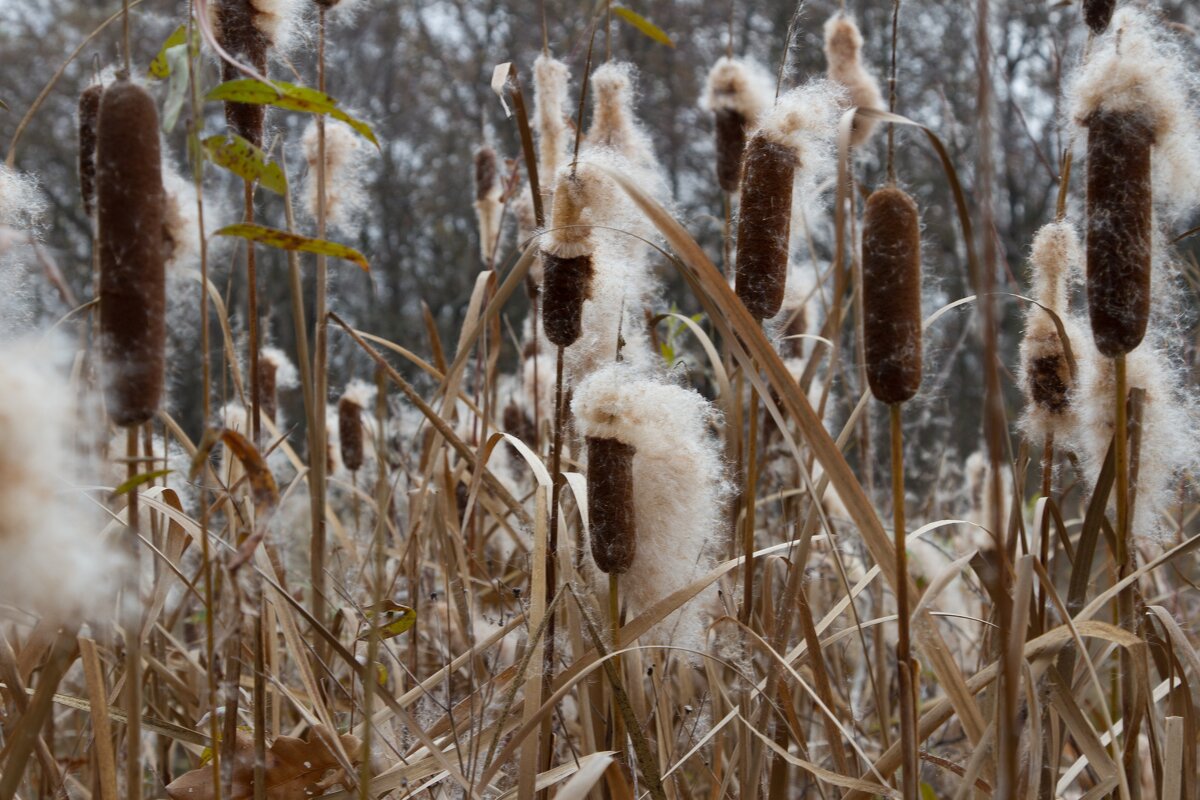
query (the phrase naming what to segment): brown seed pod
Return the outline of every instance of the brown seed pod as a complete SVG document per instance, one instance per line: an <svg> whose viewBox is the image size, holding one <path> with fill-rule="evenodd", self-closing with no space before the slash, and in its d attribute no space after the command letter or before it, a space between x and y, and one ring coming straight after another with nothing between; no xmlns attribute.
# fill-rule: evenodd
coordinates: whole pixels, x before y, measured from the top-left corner
<svg viewBox="0 0 1200 800"><path fill-rule="evenodd" d="M96 168L95 155L97 140L97 125L101 99L104 90L102 84L95 84L85 88L80 97L78 111L79 174L81 195L85 214L89 217L93 216L94 209Z"/></svg>
<svg viewBox="0 0 1200 800"><path fill-rule="evenodd" d="M258 362L257 377L261 411L274 424L277 420L277 365L269 358L260 352Z"/></svg>
<svg viewBox="0 0 1200 800"><path fill-rule="evenodd" d="M1100 35L1108 28L1115 10L1116 0L1083 0L1082 6L1083 18L1086 24L1093 34Z"/></svg>
<svg viewBox="0 0 1200 800"><path fill-rule="evenodd" d="M338 406L338 428L341 457L344 465L350 472L355 472L362 467L364 460L364 437L361 416L362 408L354 399L344 396L340 400Z"/></svg>
<svg viewBox="0 0 1200 800"><path fill-rule="evenodd" d="M745 148L748 121L740 111L724 108L716 110L716 168L719 184L724 191L730 193L737 192L742 171L742 161Z"/></svg>
<svg viewBox="0 0 1200 800"><path fill-rule="evenodd" d="M772 140L760 132L753 136L746 148L744 156L741 205L738 225L735 287L737 295L752 315L760 321L775 316L779 311L784 300L789 250L794 175L797 164L795 153L792 149Z"/></svg>
<svg viewBox="0 0 1200 800"><path fill-rule="evenodd" d="M1087 211L1086 262L1088 307L1094 341L1101 354L1112 357L1130 352L1138 346L1144 337L1149 315L1153 225L1151 170L1151 150L1154 143L1152 122L1142 114L1099 110L1087 118Z"/></svg>
<svg viewBox="0 0 1200 800"><path fill-rule="evenodd" d="M900 188L886 187L872 193L867 201L863 222L862 265L865 358L869 385L874 396L883 403L892 404L907 401L919 390L922 373L921 264L919 212L915 201Z"/></svg>
<svg viewBox="0 0 1200 800"><path fill-rule="evenodd" d="M124 79L109 86L102 96L97 125L96 174L100 276L99 289L102 351L106 372L106 399L109 411L116 424L126 427L148 421L158 409L163 389L165 360L165 279L163 233L164 193L162 177L158 116L153 99L146 90Z"/></svg>
<svg viewBox="0 0 1200 800"><path fill-rule="evenodd" d="M565 258L543 252L544 269L542 309L543 327L546 337L554 344L561 347L569 347L582 336L582 314L584 302L591 297L591 286L594 270L591 254Z"/></svg>
<svg viewBox="0 0 1200 800"><path fill-rule="evenodd" d="M251 0L221 0L217 10L217 25L221 46L231 55L244 62L264 76L267 72L267 55L271 42L265 33L255 24L258 11ZM257 146L262 146L266 109L264 105L227 101L225 105L226 121L233 131ZM222 60L222 80L228 81L245 77L232 63Z"/></svg>
<svg viewBox="0 0 1200 800"><path fill-rule="evenodd" d="M587 491L589 514L589 532L593 559L600 570L608 574L620 574L629 570L636 554L637 537L633 493L633 460L637 448L613 438L587 436L588 460Z"/></svg>
<svg viewBox="0 0 1200 800"><path fill-rule="evenodd" d="M1055 353L1033 358L1029 363L1027 381L1032 400L1040 407L1054 414L1061 413L1066 410L1069 404L1070 374L1067 362L1061 354Z"/></svg>
<svg viewBox="0 0 1200 800"><path fill-rule="evenodd" d="M484 201L490 199L494 193L499 191L497 163L497 156L494 148L484 145L477 150L474 157L476 201Z"/></svg>

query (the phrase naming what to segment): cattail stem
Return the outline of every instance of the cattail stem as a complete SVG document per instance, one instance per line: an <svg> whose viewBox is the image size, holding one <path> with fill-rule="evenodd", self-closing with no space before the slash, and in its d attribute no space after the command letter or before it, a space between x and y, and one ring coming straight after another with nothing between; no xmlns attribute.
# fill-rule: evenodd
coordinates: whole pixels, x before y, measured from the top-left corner
<svg viewBox="0 0 1200 800"><path fill-rule="evenodd" d="M619 638L620 621L619 586L619 574L614 572L609 574L609 590L608 594L610 626L613 652L612 664L614 673L618 676L622 675L621 667L622 657L616 652L620 649ZM624 753L625 734L622 715L617 702L618 683L613 681L612 702L610 711L612 720L612 748Z"/></svg>
<svg viewBox="0 0 1200 800"><path fill-rule="evenodd" d="M258 306L256 258L255 246L252 240L246 239L247 270L248 360L251 401L251 438L256 448L261 448L261 386L258 378L260 357L258 344L259 336L258 325L259 321ZM244 219L247 224L254 223L254 181L244 180Z"/></svg>
<svg viewBox="0 0 1200 800"><path fill-rule="evenodd" d="M1116 512L1117 518L1116 543L1117 581L1122 580L1132 572L1135 566L1131 535L1127 396L1128 388L1126 357L1122 353L1114 358L1116 393L1114 458L1116 463ZM1120 655L1120 697L1122 719L1133 720L1136 715L1134 703L1137 693L1134 664L1129 654L1123 648ZM1135 586L1131 585L1119 591L1117 605L1119 626L1131 633L1137 634L1135 611ZM1132 788L1136 783L1140 788L1141 763L1137 748L1125 750L1124 765L1133 797L1137 799L1138 793ZM1136 729L1127 734L1136 737Z"/></svg>
<svg viewBox="0 0 1200 800"><path fill-rule="evenodd" d="M555 409L551 462L552 489L546 555L545 607L550 609L544 649L544 659L543 702L548 698L553 681L556 654L555 647L556 618L550 605L557 588L557 572L558 522L562 483L561 472L561 463L566 411L564 401L564 347L560 345L556 349ZM553 725L543 725L539 758L540 770L544 771L550 767L553 754Z"/></svg>
<svg viewBox="0 0 1200 800"><path fill-rule="evenodd" d="M265 657L263 620L266 614L266 604L263 589L264 578L256 575L258 612L254 621L254 636L253 651L254 665L253 688L254 748L255 757L254 770L254 800L266 800L266 752L266 715L267 703L265 681Z"/></svg>
<svg viewBox="0 0 1200 800"><path fill-rule="evenodd" d="M900 734L903 756L903 794L905 798L917 798L919 769L918 750L918 733L915 709L918 687L918 678L911 655L906 541L903 448L901 416L902 403L889 404L894 533L894 545L896 557L896 596L898 623L897 656L900 691Z"/></svg>
<svg viewBox="0 0 1200 800"><path fill-rule="evenodd" d="M743 521L743 553L744 557L742 622L750 627L753 616L753 602L754 598L753 585L755 562L754 556L755 542L756 514L755 498L757 486L758 432L758 399L755 387L751 384L748 408L749 428L747 448L746 478L743 494L745 506Z"/></svg>
<svg viewBox="0 0 1200 800"><path fill-rule="evenodd" d="M142 795L141 726L142 702L142 685L140 615L140 592L138 502L138 488L135 484L127 494L127 522L129 530L128 553L131 565L129 578L123 603L123 626L125 634L126 658L125 694L127 718L127 773L126 797L130 800L140 800ZM127 428L127 476L131 481L138 473L138 426L132 425Z"/></svg>
<svg viewBox="0 0 1200 800"><path fill-rule="evenodd" d="M325 564L326 532L325 510L327 481L327 434L325 418L325 405L328 394L327 357L328 335L326 307L328 278L326 256L320 253L316 257L315 338L313 401L309 425L313 432L309 456L312 475L312 525L310 551L310 568L312 588L312 614L319 624L324 624L326 615ZM318 115L316 120L318 145L317 172L317 236L324 239L327 220L326 176L326 133L324 115ZM325 45L326 39L326 8L319 8L318 29L318 90L326 91ZM323 653L325 648L323 641L318 646L318 654Z"/></svg>
<svg viewBox="0 0 1200 800"><path fill-rule="evenodd" d="M205 613L205 666L210 741L217 742L219 733L217 681L215 658L214 590L209 537L208 469L201 469L200 474L200 535ZM202 377L202 418L207 424L211 417L211 370L207 243L202 188L204 159L197 159L193 171L193 183L196 193L201 281L200 302L201 369ZM193 49L189 47L189 87L192 118L187 132L199 151L199 134L196 121L201 118L200 109L199 78L194 67ZM214 800L221 800L220 760L219 747L211 747L212 784ZM194 0L189 0L188 31L188 43L194 40L196 24Z"/></svg>

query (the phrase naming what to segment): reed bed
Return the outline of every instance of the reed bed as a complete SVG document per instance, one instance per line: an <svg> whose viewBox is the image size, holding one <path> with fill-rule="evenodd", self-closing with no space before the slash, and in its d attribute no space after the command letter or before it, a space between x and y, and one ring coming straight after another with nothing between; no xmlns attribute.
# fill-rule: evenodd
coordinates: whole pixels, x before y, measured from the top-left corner
<svg viewBox="0 0 1200 800"><path fill-rule="evenodd" d="M825 43L824 74L787 75L772 95L765 69L728 47L688 105L699 104L722 240L709 243L677 209L654 139L639 120L638 68L599 53L609 17L634 12L602 4L574 52L508 65L493 84L515 115L464 146L461 175L475 204L469 263L430 265L471 276L462 324L447 337L426 307L427 327L397 340L360 327L341 300L372 291L353 233L374 223L361 184L373 156L373 128L331 98L355 77L326 71L325 48L351 47L349 1L210 0L193 4L171 65L190 64L191 100L189 179L179 178L161 134L160 100L129 72L99 77L78 101L80 203L94 223L95 287L70 315L0 341L0 797L203 800L442 797L599 798L1200 798L1200 655L1198 649L1200 406L1182 342L1194 336L1195 297L1181 288L1178 230L1197 204L1186 192L1196 118L1188 60L1165 22L1137 8L1083 2L1062 98L1071 147L1058 160L1058 203L1028 247L1028 292L999 294L990 283L989 202L964 191L945 129L895 107L905 53L893 53L889 109L870 65L887 63L848 14L794 22ZM945 360L943 326L952 318L970 322L962 341L996 390L985 427L944 452L935 488L913 468L937 425L925 401ZM38 190L16 167L0 168L0 227L23 230L30 244L0 243L1 263L36 258ZM252 264L257 250L264 282L287 260L289 307L248 308L210 276ZM204 353L203 427L192 430L177 417L176 347ZM951 235L973 294L947 299L922 254L936 235ZM898 166L914 153L938 163L954 203L929 203ZM309 41L321 48L315 75L286 57ZM996 349L1004 320L1023 330L1019 348ZM122 34L135 42L144 18L125 8ZM920 16L896 5L893 38ZM242 225L213 224L241 200ZM889 486L876 487L873 472L890 464ZM215 156L218 134L238 158Z"/></svg>

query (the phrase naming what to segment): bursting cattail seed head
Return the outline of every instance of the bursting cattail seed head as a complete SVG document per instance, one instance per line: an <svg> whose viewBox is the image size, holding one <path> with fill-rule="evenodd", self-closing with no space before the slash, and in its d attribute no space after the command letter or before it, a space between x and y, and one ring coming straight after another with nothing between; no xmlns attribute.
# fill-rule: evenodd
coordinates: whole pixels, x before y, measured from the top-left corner
<svg viewBox="0 0 1200 800"><path fill-rule="evenodd" d="M784 299L789 251L793 188L797 160L795 151L760 132L753 136L745 151L743 189L738 227L735 288L737 295L752 315L760 321L774 316L778 313Z"/></svg>
<svg viewBox="0 0 1200 800"><path fill-rule="evenodd" d="M559 347L568 347L576 342L582 334L583 303L590 298L593 273L593 246L590 229L582 224L582 213L594 198L600 178L590 170L581 168L564 176L556 187L553 214L553 229L543 248L543 271L542 304L543 329L550 342Z"/></svg>
<svg viewBox="0 0 1200 800"><path fill-rule="evenodd" d="M824 30L828 77L846 88L849 94L849 104L855 107L881 109L885 107L877 79L864 66L862 56L863 38L854 20L839 12L826 22ZM855 116L850 144L857 149L865 144L875 129L877 123Z"/></svg>
<svg viewBox="0 0 1200 800"><path fill-rule="evenodd" d="M361 415L363 408L356 399L347 394L340 399L338 405L338 434L342 462L349 471L354 472L361 468L364 462L364 435Z"/></svg>
<svg viewBox="0 0 1200 800"><path fill-rule="evenodd" d="M742 158L748 132L756 127L759 117L772 102L769 79L761 68L752 63L726 57L718 60L709 73L702 105L715 114L716 134L716 170L720 186L725 192L733 193L738 190L742 169Z"/></svg>
<svg viewBox="0 0 1200 800"><path fill-rule="evenodd" d="M919 390L922 372L921 263L919 211L913 198L897 187L890 186L873 192L867 200L863 223L862 248L862 286L864 309L864 336L866 368L870 388L876 399L888 404L901 403L913 397Z"/></svg>
<svg viewBox="0 0 1200 800"><path fill-rule="evenodd" d="M163 390L165 359L164 195L157 110L148 91L124 79L109 86L103 94L98 117L96 161L100 283L100 326L106 375L106 398L110 414L118 425L127 426L146 422L157 411Z"/></svg>
<svg viewBox="0 0 1200 800"><path fill-rule="evenodd" d="M1142 114L1134 112L1098 111L1088 118L1087 201L1087 238L1086 249L1088 306L1094 340L1098 350L1105 356L1112 357L1130 352L1140 344L1145 334L1150 311L1150 286L1153 246L1153 220L1151 162L1154 133L1149 120Z"/></svg>
<svg viewBox="0 0 1200 800"><path fill-rule="evenodd" d="M545 194L551 194L557 172L567 153L569 130L566 120L566 110L568 95L569 70L565 63L546 55L540 55L534 63L534 117L539 149L538 160L538 170L540 186Z"/></svg>
<svg viewBox="0 0 1200 800"><path fill-rule="evenodd" d="M85 213L89 218L93 215L94 209L96 168L95 163L95 155L97 140L96 130L101 100L104 88L101 84L95 84L86 88L80 96L78 112L79 177L82 200Z"/></svg>
<svg viewBox="0 0 1200 800"><path fill-rule="evenodd" d="M633 461L637 448L614 438L589 436L587 440L588 461L587 486L591 548L593 559L600 570L608 574L621 574L627 572L633 564L637 549L637 537L634 501Z"/></svg>
<svg viewBox="0 0 1200 800"><path fill-rule="evenodd" d="M475 206L479 227L481 257L485 265L491 264L497 247L503 210L501 184L499 175L497 154L491 146L485 145L477 150L474 157Z"/></svg>

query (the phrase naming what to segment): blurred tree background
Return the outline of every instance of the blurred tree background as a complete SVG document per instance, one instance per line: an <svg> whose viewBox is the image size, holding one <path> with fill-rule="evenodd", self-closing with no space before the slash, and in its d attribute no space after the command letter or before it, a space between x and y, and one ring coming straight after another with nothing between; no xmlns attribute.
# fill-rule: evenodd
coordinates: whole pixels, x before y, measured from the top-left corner
<svg viewBox="0 0 1200 800"><path fill-rule="evenodd" d="M604 0L485 0L365 0L352 11L331 13L328 90L348 109L373 125L383 147L367 159L368 212L356 233L332 232L371 260L370 276L343 262L331 262L332 307L358 327L428 354L421 304L428 304L448 346L452 346L480 264L473 208L472 153L488 140L507 158L520 155L517 133L488 84L495 64L514 61L532 102L531 65L545 42L573 71L572 103L577 101L590 21L603 12ZM640 112L661 157L682 220L720 264L722 201L713 171L712 118L697 104L708 68L729 48L779 72L794 0L626 2L663 29L676 44L670 49L614 18L610 41L602 23L596 41L597 56L632 61L640 70ZM1079 56L1086 35L1076 2L995 0L991 22L996 226L984 232L998 247L1000 291L1022 292L1026 252L1035 230L1053 217L1061 155L1072 145L1063 136L1060 86ZM978 60L975 45L975 4L949 0L908 0L900 10L898 111L933 129L947 145L978 224ZM46 99L15 150L16 167L37 176L49 203L43 242L78 297L90 297L91 227L81 208L76 173L75 100L96 72L117 62L121 26L114 23L87 44ZM119 1L40 0L0 6L1 144L11 142L17 123L67 55L121 5ZM939 324L928 340L926 381L920 401L905 413L924 416L921 468L934 477L946 447L962 456L977 447L982 387L974 312L969 306ZM969 293L962 236L945 174L924 136L909 127L896 131L900 181L921 202L925 228L926 313ZM199 427L198 290L193 280L175 280L171 374L181 406L173 409L193 432ZM817 0L803 4L783 71L784 89L823 73L822 25L842 4ZM270 339L294 355L284 257L260 248L262 296ZM183 0L146 0L136 7L134 61L142 71L187 12ZM865 58L883 82L889 60L892 2L846 0L865 35ZM241 249L225 243L212 250L211 277L228 301L236 335L244 330ZM305 24L291 50L272 64L272 74L315 86L315 4L302 1ZM268 139L285 158L294 187L307 168L300 144L305 115L272 111ZM227 174L206 170L206 201L213 206L208 228L237 219L241 193ZM368 377L369 363L333 333L334 393L350 376ZM877 135L856 163L863 193L880 183L885 136ZM1014 363L1022 306L1002 297L1002 356L1009 367ZM1161 10L1194 47L1200 10L1185 0L1169 0ZM662 305L695 309L685 289L666 268ZM812 221L820 265L829 264L832 215ZM258 215L266 224L283 227L280 198L260 191ZM209 136L225 129L220 104L209 103L203 128ZM185 119L166 138L184 172ZM510 268L517 243L510 215L499 268ZM59 316L67 310L54 293L36 288L47 315ZM527 301L520 297L507 311L513 330L519 330ZM301 418L298 392L283 403L290 419ZM203 74L207 87L219 80L211 57ZM1072 209L1082 202L1082 181L1074 176ZM856 379L852 363L845 364L847 381ZM311 278L311 256L302 267ZM298 221L311 234L312 220Z"/></svg>

